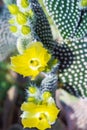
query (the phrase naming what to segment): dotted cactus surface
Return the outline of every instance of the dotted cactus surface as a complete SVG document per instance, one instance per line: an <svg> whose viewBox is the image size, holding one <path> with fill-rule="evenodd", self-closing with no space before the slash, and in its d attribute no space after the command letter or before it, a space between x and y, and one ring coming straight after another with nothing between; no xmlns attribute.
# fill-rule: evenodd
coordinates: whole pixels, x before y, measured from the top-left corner
<svg viewBox="0 0 87 130"><path fill-rule="evenodd" d="M87 9L81 8L80 5L80 1L78 0L43 0L44 4L46 7L50 16L53 18L54 22L57 26L57 27L60 31L61 34L64 39L73 38L71 37L76 38L81 38L85 36L86 36L87 32Z"/></svg>
<svg viewBox="0 0 87 130"><path fill-rule="evenodd" d="M81 13L79 10L78 4L78 0L43 0L44 3L49 13L53 18L54 21L61 33L63 37L63 38L67 38L72 37L76 27L78 26L78 24Z"/></svg>
<svg viewBox="0 0 87 130"><path fill-rule="evenodd" d="M85 40L82 40L78 41L70 41L69 43L65 43L62 45L58 47L55 47L54 50L54 55L59 58L60 62L61 62L59 72L59 79L62 84L63 84L63 88L70 92L70 93L75 95L79 97L83 97L87 96L87 42L83 41Z"/></svg>
<svg viewBox="0 0 87 130"><path fill-rule="evenodd" d="M44 13L39 3L38 4L38 0L31 0L31 5L35 13L36 20L36 24L35 24L34 28L41 41L43 42L44 46L51 49L52 48L51 45L53 41L53 36L52 35L50 26L45 14Z"/></svg>
<svg viewBox="0 0 87 130"><path fill-rule="evenodd" d="M84 97L87 96L87 42L82 39L82 40L76 40L73 38L72 42L69 38L68 42L66 42L62 44L58 44L58 43L54 42L54 44L53 44L52 34L51 33L50 27L45 15L44 14L39 4L38 4L38 1L36 0L36 1L32 0L31 4L32 3L32 6L34 10L35 11L36 17L37 18L37 24L36 24L35 29L36 29L36 31L39 37L41 40L47 48L51 48L52 49L52 52L55 57L58 58L60 62L60 68L59 68L59 80L63 84L63 88L66 89L67 91L70 92L71 94L73 94L79 97L81 96L81 97ZM68 38L73 35L73 37L78 37L79 36L79 38L84 36L84 35L86 35L86 25L84 21L85 21L86 17L87 14L86 13L81 13L81 10L78 9L77 5L78 5L78 1L74 0L71 3L68 1L68 2L65 2L66 0L64 1L64 0L58 1L58 0L54 1L54 0L44 0L45 3L47 7L48 8L50 9L50 13L52 11L53 14L52 15L54 15L54 17L58 20L56 20L59 25L58 26L60 30L62 33L61 34L63 35L64 38ZM69 23L66 24L66 23L62 24L62 21L61 20L63 20L63 22L66 22L67 21L67 16L70 16L71 17L73 16L73 18L70 18L68 20ZM57 10L60 10L60 12L58 14L55 13L56 10L54 8L55 5L58 8ZM64 7L66 9L66 11L63 12L62 14L62 16L61 16L61 11L62 11L62 9L60 9ZM74 8L73 11L75 11L76 13L73 12L72 11L70 12L69 10L71 8L71 6L73 6L72 8ZM74 21L74 23L73 26L71 26L72 22L70 23L69 20L72 19L72 21ZM69 28L69 25L71 27L71 32L69 30L67 31L67 29ZM63 7L59 7L59 3L61 3L60 5L62 4ZM64 12L67 12L67 16L65 17L64 15L66 14ZM61 20L59 21L59 17L58 16L61 16ZM67 5L70 4L70 7ZM62 31L61 30L64 28L64 30ZM72 14L68 14L72 12ZM81 16L81 20L80 20L80 16ZM75 11L75 8L76 8L76 11ZM84 23L84 26L83 26L83 23ZM80 27L82 26L83 28ZM76 4L76 6L74 4ZM67 12L67 10L69 11ZM68 27L66 28L66 26ZM81 31L81 29L83 30ZM78 32L78 30L80 31ZM73 31L73 33L71 33ZM85 16L85 19L84 19ZM85 28L85 31L84 28Z"/></svg>
<svg viewBox="0 0 87 130"><path fill-rule="evenodd" d="M82 13L80 22L78 27L75 32L74 36L77 38L83 38L87 33L87 10L84 10Z"/></svg>

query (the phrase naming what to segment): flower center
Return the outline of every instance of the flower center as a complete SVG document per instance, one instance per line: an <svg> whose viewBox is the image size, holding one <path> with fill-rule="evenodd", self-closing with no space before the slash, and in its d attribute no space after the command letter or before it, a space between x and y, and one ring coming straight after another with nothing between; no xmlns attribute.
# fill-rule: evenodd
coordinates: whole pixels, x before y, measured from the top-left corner
<svg viewBox="0 0 87 130"><path fill-rule="evenodd" d="M47 118L45 114L43 113L41 113L39 117L39 120L42 120Z"/></svg>
<svg viewBox="0 0 87 130"><path fill-rule="evenodd" d="M37 65L38 67L39 63L37 60L31 60L30 63L31 65L36 67Z"/></svg>
<svg viewBox="0 0 87 130"><path fill-rule="evenodd" d="M40 63L38 59L34 58L35 59L31 59L30 62L30 67L34 70L38 69L40 67Z"/></svg>

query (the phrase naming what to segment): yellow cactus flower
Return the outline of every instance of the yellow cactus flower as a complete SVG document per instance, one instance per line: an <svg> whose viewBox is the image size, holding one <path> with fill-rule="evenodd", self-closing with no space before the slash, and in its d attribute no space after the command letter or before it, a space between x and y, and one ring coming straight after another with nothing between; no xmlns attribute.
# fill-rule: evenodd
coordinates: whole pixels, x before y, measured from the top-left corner
<svg viewBox="0 0 87 130"><path fill-rule="evenodd" d="M27 8L29 5L29 4L28 0L21 0L21 5L23 8Z"/></svg>
<svg viewBox="0 0 87 130"><path fill-rule="evenodd" d="M11 14L15 15L19 12L19 8L14 4L10 4L12 5L8 5L8 8Z"/></svg>
<svg viewBox="0 0 87 130"><path fill-rule="evenodd" d="M22 122L22 123L25 129L27 126L27 128L31 128L35 127L39 129L40 130L44 130L48 128L51 128L51 124L54 124L56 119L57 119L57 114L58 116L59 111L56 106L55 103L51 104L52 105L47 104L41 105L43 104L36 104L30 102L24 103L23 103L21 107L21 110L24 111L22 115L21 114Z"/></svg>
<svg viewBox="0 0 87 130"><path fill-rule="evenodd" d="M81 3L81 4L83 7L87 6L87 0L82 0Z"/></svg>
<svg viewBox="0 0 87 130"><path fill-rule="evenodd" d="M10 30L14 33L18 32L17 31L17 27L15 26L10 26Z"/></svg>
<svg viewBox="0 0 87 130"><path fill-rule="evenodd" d="M26 25L23 25L22 28L22 33L25 35L29 34L31 31L30 27Z"/></svg>
<svg viewBox="0 0 87 130"><path fill-rule="evenodd" d="M51 125L54 124L57 118L57 116L60 110L57 108L53 98L51 95L51 93L47 91L42 94L40 93L40 89L34 86L33 86L29 87L29 88L27 92L29 93L28 95L27 102L24 102L21 107L21 109L23 112L22 116L21 114L22 121L22 125L23 123L24 128L35 128L35 127L39 129L40 130L44 130L48 128L51 128ZM38 97L37 99L36 93L38 93ZM33 97L32 95L33 93Z"/></svg>
<svg viewBox="0 0 87 130"><path fill-rule="evenodd" d="M41 43L42 42L36 42L32 43L29 47L29 48L26 49L23 54L17 56L13 56L11 59L11 67L13 71L18 72L18 73L23 75L24 76L32 76L30 77L35 78L40 72L44 70L47 65L48 61L50 60L51 56L43 46Z"/></svg>
<svg viewBox="0 0 87 130"><path fill-rule="evenodd" d="M25 14L21 12L20 11L17 15L17 22L21 25L25 24L27 22L27 18Z"/></svg>

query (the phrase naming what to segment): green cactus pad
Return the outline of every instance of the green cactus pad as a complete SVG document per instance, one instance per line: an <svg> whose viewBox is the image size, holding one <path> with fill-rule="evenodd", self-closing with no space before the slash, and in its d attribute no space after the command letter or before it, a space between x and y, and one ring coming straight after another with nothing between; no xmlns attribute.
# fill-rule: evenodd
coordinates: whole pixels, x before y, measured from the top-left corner
<svg viewBox="0 0 87 130"><path fill-rule="evenodd" d="M72 37L75 30L78 25L79 19L80 18L81 12L79 11L78 0L72 0L74 1L68 0L43 0L44 4L46 7L51 17L53 17L54 22L57 26L60 31L61 34L64 39L66 39Z"/></svg>
<svg viewBox="0 0 87 130"><path fill-rule="evenodd" d="M75 34L74 34L76 38L81 38L85 36L86 36L87 32L87 11L83 11L82 14L79 26L78 27L76 30Z"/></svg>
<svg viewBox="0 0 87 130"><path fill-rule="evenodd" d="M87 95L87 42L83 41L85 40L82 40L78 41L70 41L68 44L68 42L63 44L62 46L61 44L61 47L58 47L58 51L56 46L54 50L54 55L59 58L60 62L59 77L60 82L63 84L63 88L70 92L70 93L75 95L79 97L81 96L82 97L86 97Z"/></svg>
<svg viewBox="0 0 87 130"><path fill-rule="evenodd" d="M87 60L86 55L87 57L87 42L86 42L82 40L76 40L70 41L61 45L62 44L57 44L55 41L53 45L53 41L51 32L50 27L45 15L37 1L32 0L32 2L31 4L35 12L37 19L37 20L35 28L37 33L39 37L46 47L50 48L50 47L52 48L52 52L55 57L59 59L60 63L59 74L59 79L62 84L65 84L63 85L64 89L65 89L71 93L79 97L83 97L87 96L87 91L86 87L87 83L87 67L86 69ZM77 16L76 16L78 20L75 19L76 23L75 23L74 21L75 30L74 31L76 30L76 24L78 22L80 21L80 18L78 18L80 14L81 13L76 13L79 15ZM52 0L48 2L45 0L46 4L48 3L48 7L52 5L52 1L54 5L57 4ZM71 36L71 34L69 31L69 36ZM68 35L64 37L67 38ZM61 21L58 22L61 24ZM53 15L55 16L55 12ZM65 28L64 33L66 30ZM63 0L59 1L61 2ZM66 2L65 5L67 5ZM61 13L60 11L59 15ZM77 10L77 5L76 8ZM75 0L74 2L76 2ZM66 8L67 10L67 7ZM58 17L57 18L58 20ZM70 24L69 25L70 27Z"/></svg>
<svg viewBox="0 0 87 130"><path fill-rule="evenodd" d="M34 12L36 16L36 23L34 27L35 31L40 39L43 43L45 46L45 47L50 48L51 48L51 44L53 40L53 36L52 35L50 26L45 14L44 13L39 3L38 4L38 0L32 0L31 2L31 6L34 11Z"/></svg>

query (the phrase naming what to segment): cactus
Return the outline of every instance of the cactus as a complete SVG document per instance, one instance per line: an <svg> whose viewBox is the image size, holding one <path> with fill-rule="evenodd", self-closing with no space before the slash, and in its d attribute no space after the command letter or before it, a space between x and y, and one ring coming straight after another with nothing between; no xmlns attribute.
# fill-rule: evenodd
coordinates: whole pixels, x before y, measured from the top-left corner
<svg viewBox="0 0 87 130"><path fill-rule="evenodd" d="M10 14L8 10L4 5L2 8L1 6L0 19L0 61L1 61L7 58L8 54L9 56L13 51L14 53L14 50L16 49L15 42L16 44L16 39L11 33L9 30L9 25L8 20L10 16Z"/></svg>
<svg viewBox="0 0 87 130"><path fill-rule="evenodd" d="M59 80L62 85L62 87L71 93L78 97L86 97L87 95L87 90L86 86L87 84L87 80L86 76L87 74L87 70L86 66L87 62L86 58L87 54L87 40L85 37L87 33L87 21L86 23L87 17L87 10L83 8L79 7L81 6L78 0L72 0L74 1L66 0L67 1L59 0L43 0L42 8L44 3L45 6L43 7L46 7L48 13L51 17L54 23L58 29L61 35L62 39L62 43L61 45L59 41L58 44L54 41L53 51L53 55L60 60L59 76ZM51 45L49 42L49 46ZM40 4L42 4L41 3L39 0Z"/></svg>

